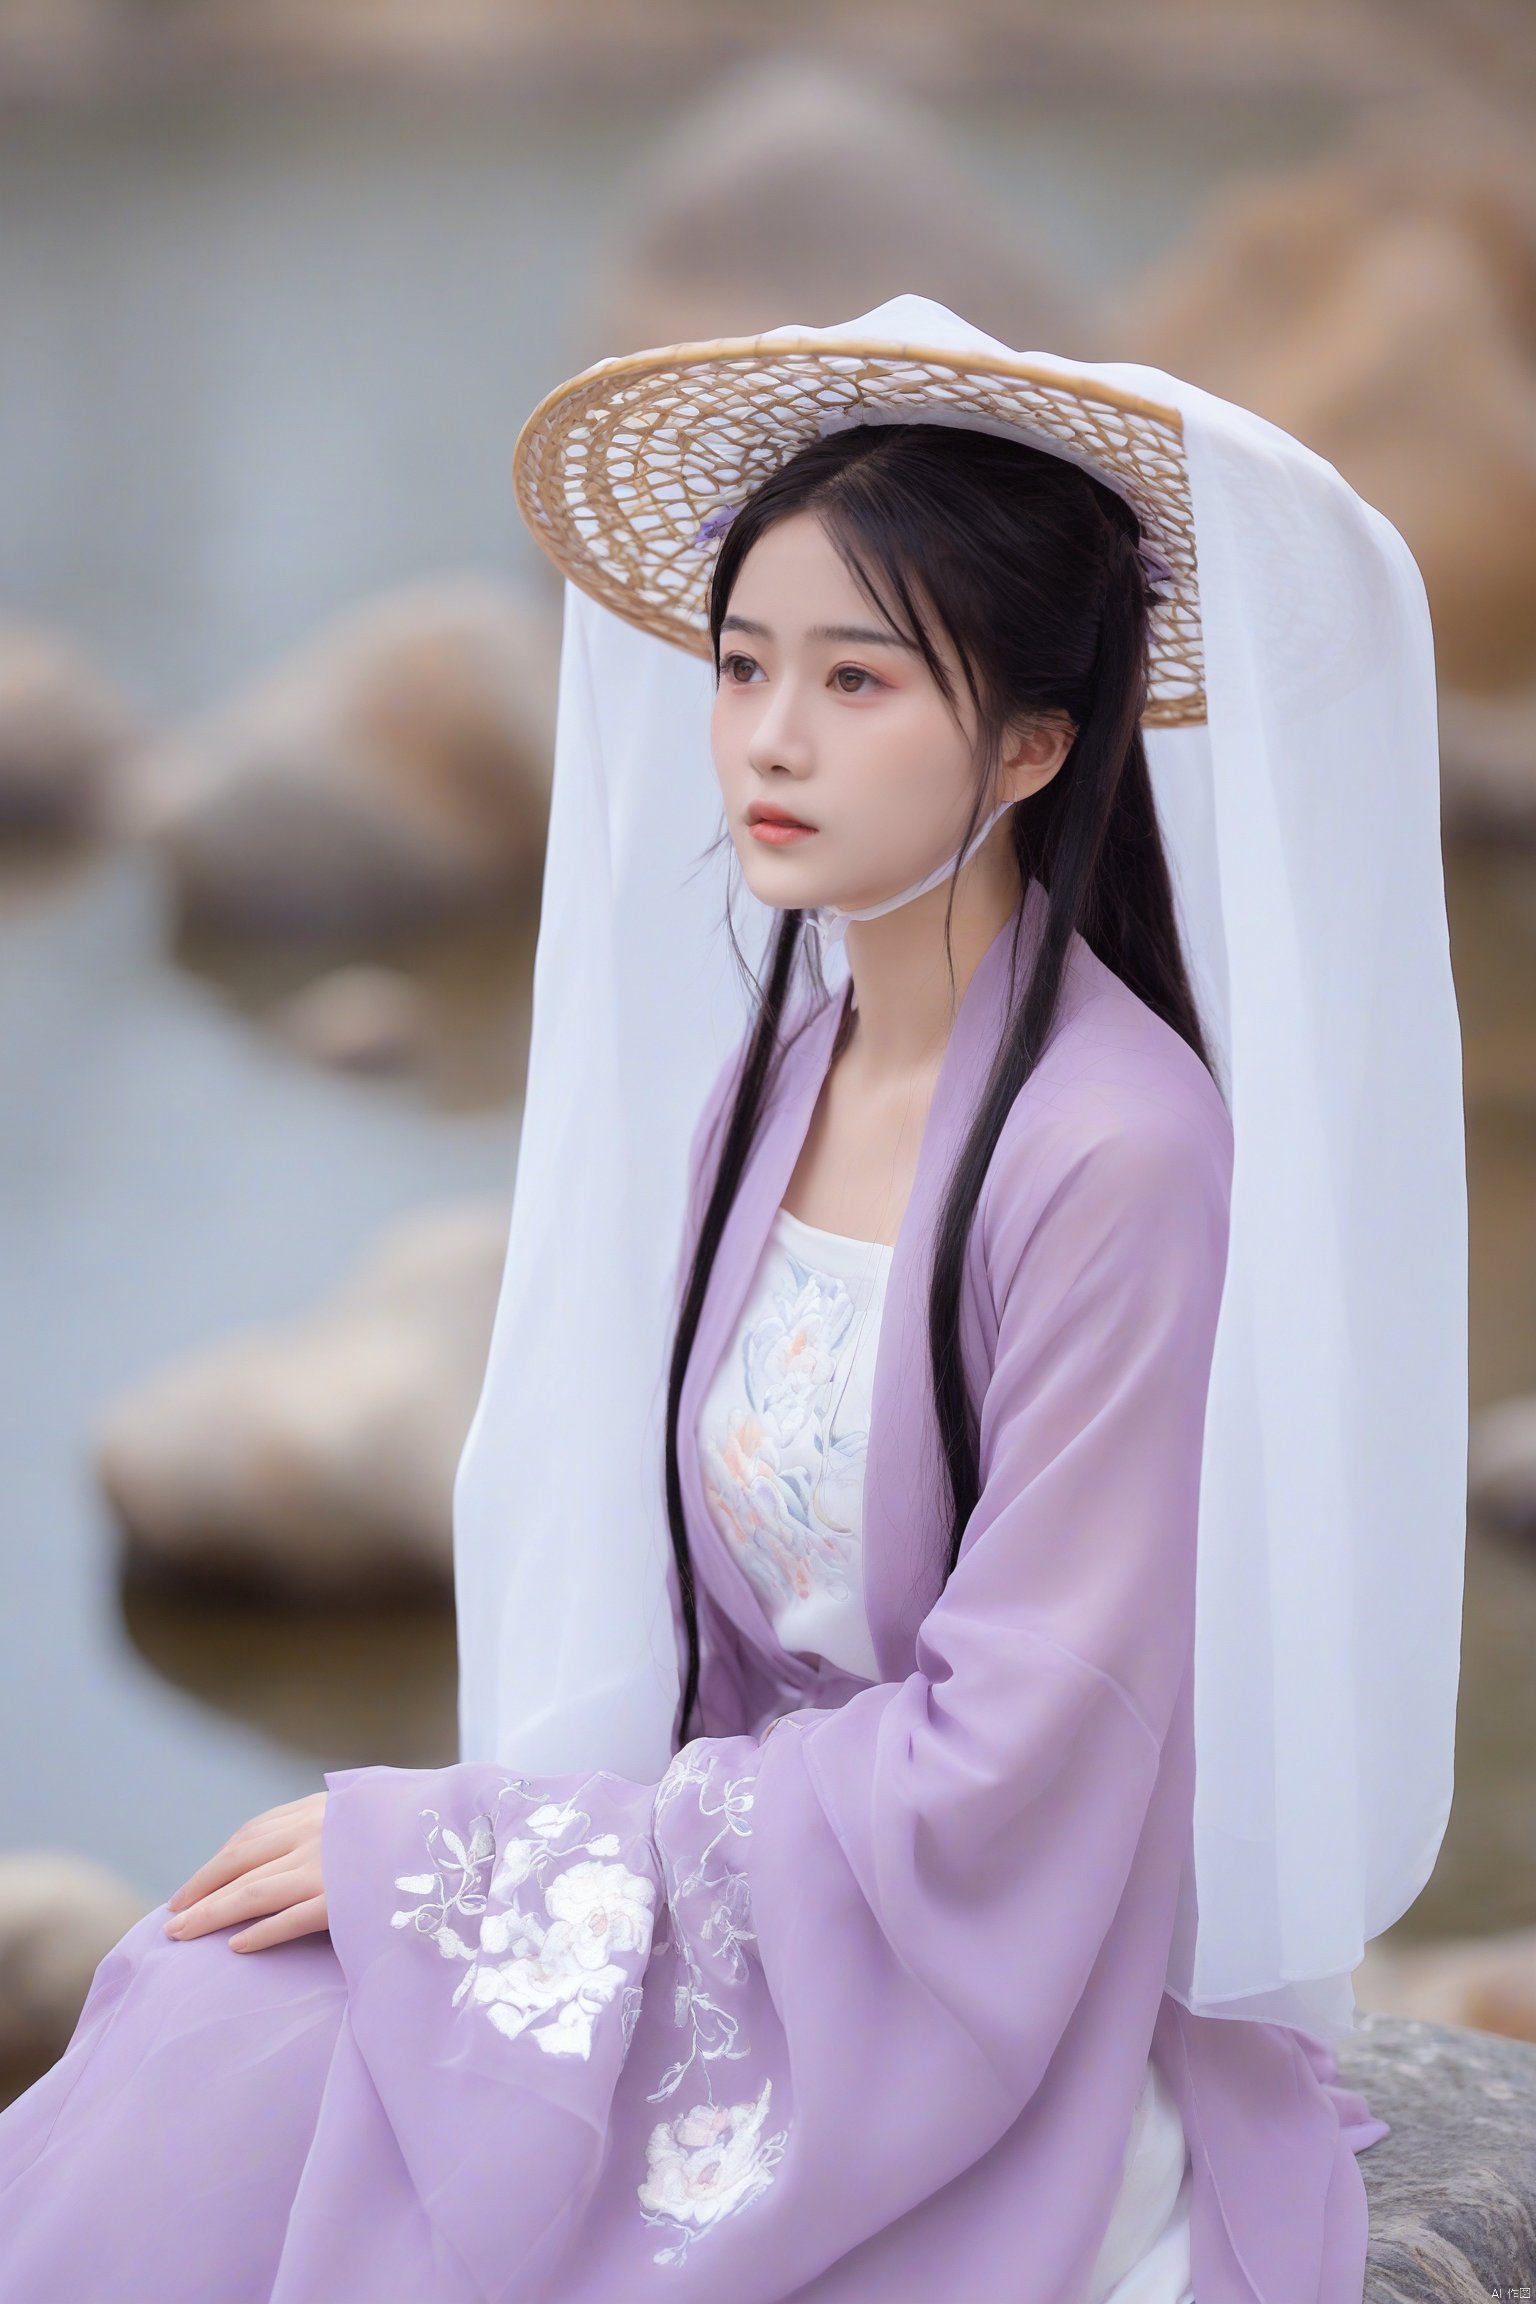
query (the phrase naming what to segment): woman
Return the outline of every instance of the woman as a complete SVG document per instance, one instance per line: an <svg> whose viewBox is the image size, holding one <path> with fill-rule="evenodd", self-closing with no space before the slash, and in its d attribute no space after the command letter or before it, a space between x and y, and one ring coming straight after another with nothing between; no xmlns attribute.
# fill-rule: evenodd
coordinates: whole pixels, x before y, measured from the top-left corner
<svg viewBox="0 0 1536 2304"><path fill-rule="evenodd" d="M334 1773L326 1794L249 1825L104 1961L61 2064L0 2121L5 2296L458 2304L460 2299L1027 2299L1029 2304L1356 2304L1363 2292L1366 2202L1355 2155L1386 2132L1341 2083L1326 2036L1344 2015L1358 1932L1386 1924L1423 1882L1443 1822L1449 1464L1455 1453L1460 1338L1397 1341L1390 1400L1338 1375L1336 1304L1353 1339L1454 1308L1458 1245L1449 974L1435 914L1422 750L1422 601L1397 539L1261 426L1250 461L1178 415L1085 371L1043 375L913 298L841 330L608 363L550 398L523 441L521 492L545 542L629 623L696 645L706 580L711 749L733 855L772 932L751 1027L717 1070L692 1135L663 1399L644 1361L658 1229L641 1121L674 1128L701 947L669 878L674 783L699 689L574 592L570 599L534 1049L507 1283L476 1428L459 1475L466 1759L437 1770ZM1390 1030L1398 979L1358 983L1336 936L1326 1002L1289 999L1295 948L1271 902L1330 848L1311 814L1235 833L1229 787L1201 824L1197 772L1241 754L1249 805L1305 733L1307 772L1356 778L1330 803L1342 821L1371 800L1378 755L1401 781L1393 838L1354 889L1374 960L1409 961L1413 1065ZM1275 470L1298 532L1328 542L1301 571L1334 583L1313 645L1287 621L1265 667L1232 545L1233 472L1246 488L1246 533L1273 556ZM1351 1617L1342 1646L1333 1592L1401 1600L1386 1635L1413 1669L1418 1745L1404 1769L1405 1730L1369 1639L1377 1612ZM678 970L640 1048L615 1027L657 950ZM582 763L609 774L602 853L572 836ZM1363 1472L1389 1456L1399 1560L1375 1545ZM1369 1205L1355 1189L1384 1094L1398 1166ZM1142 724L1198 731L1154 792ZM1185 942L1196 941L1229 1079L1223 1090ZM630 1442L657 1409L653 1477L638 1481ZM1320 1495L1338 1504L1324 1557L1306 1548ZM649 1606L670 1594L676 1641L654 1645ZM1267 1783L1270 1814L1219 1807ZM1390 1238L1400 1276L1390 1302L1377 1251Z"/></svg>

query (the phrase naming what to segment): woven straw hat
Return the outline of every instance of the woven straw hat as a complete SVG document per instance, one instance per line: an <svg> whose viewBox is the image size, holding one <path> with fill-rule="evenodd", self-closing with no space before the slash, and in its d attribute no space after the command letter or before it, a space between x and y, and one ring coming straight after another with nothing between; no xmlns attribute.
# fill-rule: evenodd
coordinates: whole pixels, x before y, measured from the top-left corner
<svg viewBox="0 0 1536 2304"><path fill-rule="evenodd" d="M1063 365L1018 357L924 298L902 296L842 329L781 328L762 335L675 345L601 361L551 391L528 418L515 447L514 478L519 506L539 544L567 578L621 618L695 654L708 656L707 593L715 546L736 507L793 453L825 432L857 423L924 420L997 431L1062 454L1119 491L1139 516L1145 553L1157 577L1150 627L1148 725L1189 725L1206 719L1193 512L1180 413Z"/></svg>

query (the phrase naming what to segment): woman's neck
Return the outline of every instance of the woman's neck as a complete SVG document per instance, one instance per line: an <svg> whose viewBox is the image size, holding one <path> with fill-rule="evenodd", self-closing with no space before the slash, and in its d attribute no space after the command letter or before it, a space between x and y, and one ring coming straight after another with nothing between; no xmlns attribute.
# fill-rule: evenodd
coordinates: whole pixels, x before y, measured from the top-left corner
<svg viewBox="0 0 1536 2304"><path fill-rule="evenodd" d="M870 1083L894 1082L937 1069L971 976L1002 928L1021 906L1023 890L1011 835L1011 819L1005 816L958 875L947 954L944 919L951 889L948 881L875 920L849 922L844 937L856 1008L844 1057Z"/></svg>

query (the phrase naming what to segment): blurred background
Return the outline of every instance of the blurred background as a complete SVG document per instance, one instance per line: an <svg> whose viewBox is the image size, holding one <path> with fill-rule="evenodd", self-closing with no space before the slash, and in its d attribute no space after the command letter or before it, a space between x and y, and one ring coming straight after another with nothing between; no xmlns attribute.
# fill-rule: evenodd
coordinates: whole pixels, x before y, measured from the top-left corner
<svg viewBox="0 0 1536 2304"><path fill-rule="evenodd" d="M1156 362L1262 411L1328 457L1403 530L1427 577L1440 651L1446 882L1465 1041L1472 1207L1472 1472L1456 1807L1431 1883L1360 1971L1360 2001L1536 2038L1536 178L1536 23L1523 0L777 0L435 0L0 0L0 1222L4 1606L0 1676L0 2090L20 2086L62 2049L96 1960L247 1817L352 1764L437 1765L457 1757L448 1499L488 1340L515 1161L550 758L559 592L513 510L511 444L539 395L593 357L683 337L844 318L904 289L932 295L1019 347Z"/></svg>

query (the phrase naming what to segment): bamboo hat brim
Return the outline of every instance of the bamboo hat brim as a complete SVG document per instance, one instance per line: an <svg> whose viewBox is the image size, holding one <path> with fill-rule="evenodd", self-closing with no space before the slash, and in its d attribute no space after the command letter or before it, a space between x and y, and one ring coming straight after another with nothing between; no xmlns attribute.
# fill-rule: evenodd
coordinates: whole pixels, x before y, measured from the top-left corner
<svg viewBox="0 0 1536 2304"><path fill-rule="evenodd" d="M1144 543L1163 564L1151 614L1147 725L1196 725L1206 718L1194 518L1180 412L1036 360L811 331L780 330L768 335L682 344L601 361L551 391L528 418L515 445L514 484L522 515L550 560L581 590L630 623L695 654L708 656L707 593L716 544L731 512L794 452L829 430L869 421L934 421L1005 432L1075 461L1118 490L1138 514Z"/></svg>

